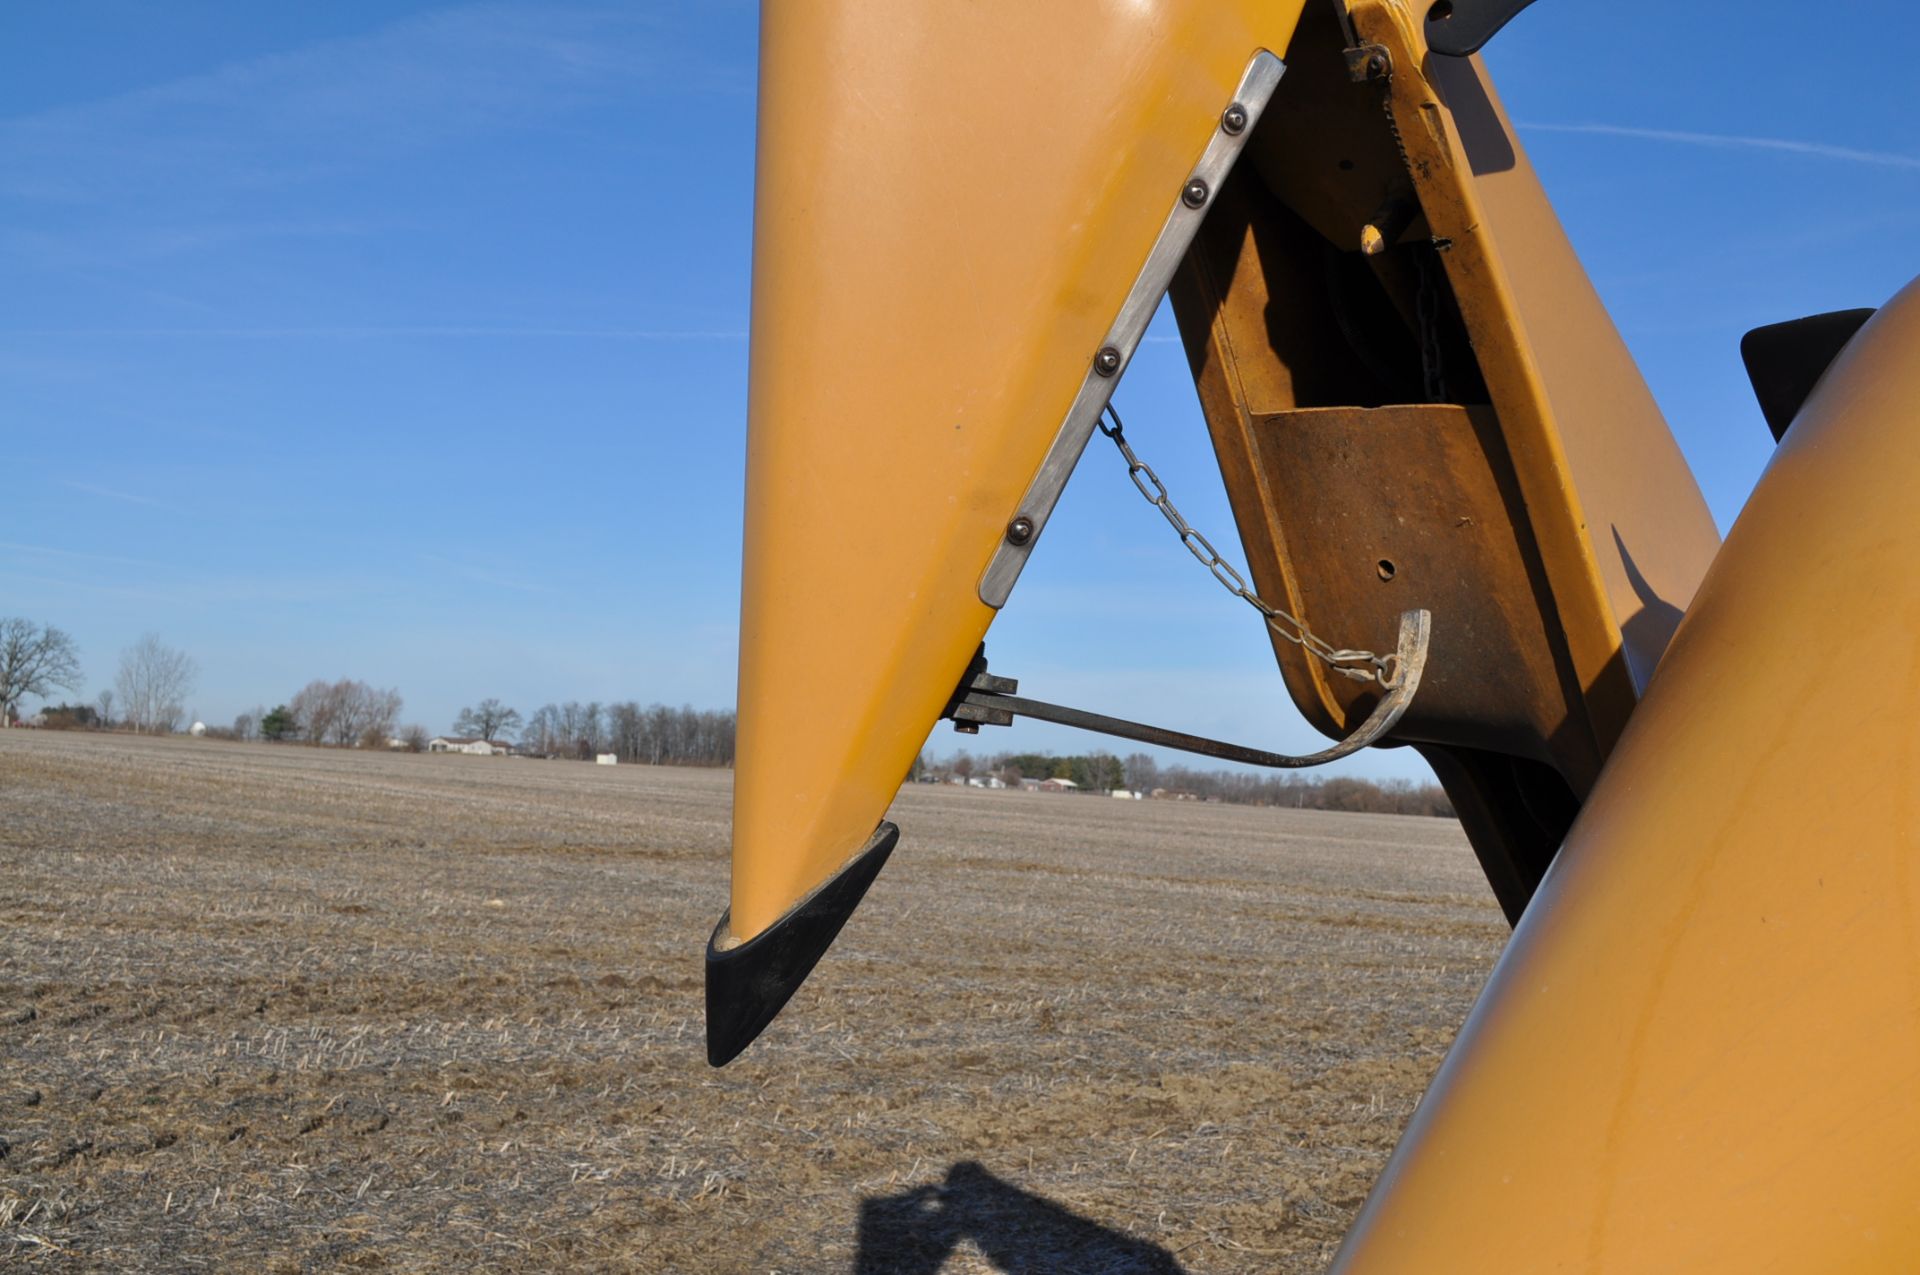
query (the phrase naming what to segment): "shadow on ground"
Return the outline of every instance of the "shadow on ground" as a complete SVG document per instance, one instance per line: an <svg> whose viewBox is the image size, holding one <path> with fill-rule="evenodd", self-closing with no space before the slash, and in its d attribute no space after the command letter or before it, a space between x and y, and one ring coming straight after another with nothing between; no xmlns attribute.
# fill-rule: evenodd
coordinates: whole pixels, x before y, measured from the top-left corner
<svg viewBox="0 0 1920 1275"><path fill-rule="evenodd" d="M944 1182L895 1195L867 1199L861 1207L855 1275L936 1275L962 1242L969 1241L1005 1275L1184 1275L1183 1269L1168 1250L1106 1227L1001 1179L973 1161L953 1164Z"/></svg>

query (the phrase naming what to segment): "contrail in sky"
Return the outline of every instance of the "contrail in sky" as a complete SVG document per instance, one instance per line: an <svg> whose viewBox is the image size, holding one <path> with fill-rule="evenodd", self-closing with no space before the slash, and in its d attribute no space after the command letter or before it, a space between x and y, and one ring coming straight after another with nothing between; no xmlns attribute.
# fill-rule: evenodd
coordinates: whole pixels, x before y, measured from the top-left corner
<svg viewBox="0 0 1920 1275"><path fill-rule="evenodd" d="M689 330L597 328L439 326L410 326L161 328L27 329L0 329L0 336L63 337L190 337L279 339L292 338L355 339L391 337L481 338L597 338L661 342L684 341L745 341L745 330Z"/></svg>
<svg viewBox="0 0 1920 1275"><path fill-rule="evenodd" d="M1521 131L1610 136L1730 149L1759 149L1892 168L1920 170L1920 157L1896 153L1864 150L1821 143L1772 138L1635 127L1595 123L1558 124L1531 122L1516 122Z"/></svg>

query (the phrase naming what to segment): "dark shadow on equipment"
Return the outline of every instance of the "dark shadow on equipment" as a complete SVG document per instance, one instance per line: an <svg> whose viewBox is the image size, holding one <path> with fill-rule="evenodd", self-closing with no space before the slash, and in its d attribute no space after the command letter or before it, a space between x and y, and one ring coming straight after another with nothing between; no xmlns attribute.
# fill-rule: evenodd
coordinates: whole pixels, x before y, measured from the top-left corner
<svg viewBox="0 0 1920 1275"><path fill-rule="evenodd" d="M1623 624L1623 635L1631 652L1664 652L1684 615L1681 608L1660 597L1641 573L1616 526L1611 528L1614 542L1630 584L1642 607ZM1651 668L1643 670L1643 677L1651 674Z"/></svg>
<svg viewBox="0 0 1920 1275"><path fill-rule="evenodd" d="M1453 116L1461 147L1466 155L1470 170L1477 176L1509 171L1516 166L1517 158L1513 145L1483 82L1479 68L1465 58L1437 57L1428 58L1426 69L1430 79L1441 91Z"/></svg>
<svg viewBox="0 0 1920 1275"><path fill-rule="evenodd" d="M854 1275L936 1275L963 1241L970 1241L1005 1275L1061 1275L1096 1271L1106 1275L1184 1275L1183 1269L1168 1250L1101 1225L1001 1179L973 1161L953 1164L944 1182L891 1196L870 1198L861 1207Z"/></svg>

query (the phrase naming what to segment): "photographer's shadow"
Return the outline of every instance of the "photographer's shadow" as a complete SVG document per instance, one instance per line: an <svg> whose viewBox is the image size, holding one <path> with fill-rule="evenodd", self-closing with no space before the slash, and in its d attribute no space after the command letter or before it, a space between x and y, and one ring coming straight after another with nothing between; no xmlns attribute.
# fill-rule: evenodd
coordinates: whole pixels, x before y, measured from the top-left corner
<svg viewBox="0 0 1920 1275"><path fill-rule="evenodd" d="M1168 1250L1101 1225L1001 1179L973 1161L953 1164L943 1183L862 1202L854 1275L936 1275L963 1241L971 1241L1003 1275L1060 1275L1070 1272L1100 1272L1104 1275L1184 1275L1183 1269Z"/></svg>

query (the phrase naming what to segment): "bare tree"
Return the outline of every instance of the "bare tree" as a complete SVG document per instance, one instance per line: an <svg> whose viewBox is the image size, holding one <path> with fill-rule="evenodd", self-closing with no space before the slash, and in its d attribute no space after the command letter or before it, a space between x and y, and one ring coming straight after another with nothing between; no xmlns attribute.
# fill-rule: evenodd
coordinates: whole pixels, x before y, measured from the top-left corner
<svg viewBox="0 0 1920 1275"><path fill-rule="evenodd" d="M232 732L235 739L241 741L247 741L253 738L257 719L252 714L243 712L237 715L232 726Z"/></svg>
<svg viewBox="0 0 1920 1275"><path fill-rule="evenodd" d="M383 747L392 738L404 701L396 687L382 690L366 687L365 692L365 730L378 736Z"/></svg>
<svg viewBox="0 0 1920 1275"><path fill-rule="evenodd" d="M410 724L401 730L399 737L408 751L418 753L425 752L430 742L429 735L423 726L416 724Z"/></svg>
<svg viewBox="0 0 1920 1275"><path fill-rule="evenodd" d="M571 701L555 709L551 706L541 711L551 713L548 723L556 736L559 751L565 755L582 760L589 760L603 749L606 736L606 713L598 702L584 704Z"/></svg>
<svg viewBox="0 0 1920 1275"><path fill-rule="evenodd" d="M627 701L612 705L607 711L610 748L626 763L640 760L645 737L645 714L636 702Z"/></svg>
<svg viewBox="0 0 1920 1275"><path fill-rule="evenodd" d="M115 683L116 691L127 720L139 731L170 731L176 727L182 714L181 700L192 691L197 673L196 664L186 653L166 645L154 634L148 633L123 652Z"/></svg>
<svg viewBox="0 0 1920 1275"><path fill-rule="evenodd" d="M1127 756L1124 763L1126 785L1133 791L1143 793L1150 792L1155 786L1158 773L1157 763L1152 756L1141 752L1136 752Z"/></svg>
<svg viewBox="0 0 1920 1275"><path fill-rule="evenodd" d="M310 745L385 747L404 702L397 689L380 690L357 680L344 678L332 683L316 679L303 688L287 706Z"/></svg>
<svg viewBox="0 0 1920 1275"><path fill-rule="evenodd" d="M17 716L20 702L27 695L46 697L55 687L76 691L82 681L76 645L67 633L51 625L41 625L22 617L0 619L0 720L10 720Z"/></svg>
<svg viewBox="0 0 1920 1275"><path fill-rule="evenodd" d="M465 735L490 740L513 734L523 723L518 711L506 706L496 698L488 698L471 707L463 709L453 725L455 735Z"/></svg>
<svg viewBox="0 0 1920 1275"><path fill-rule="evenodd" d="M559 750L561 734L560 725L560 709L549 703L533 713L522 732L522 742L524 750L543 757L551 757Z"/></svg>
<svg viewBox="0 0 1920 1275"><path fill-rule="evenodd" d="M331 684L316 678L302 688L286 706L293 720L295 733L303 736L308 743L315 746L325 743L334 727L337 710Z"/></svg>
<svg viewBox="0 0 1920 1275"><path fill-rule="evenodd" d="M111 729L114 723L113 715L114 693L112 688L101 690L96 700L96 710L98 714L99 724L102 729Z"/></svg>

